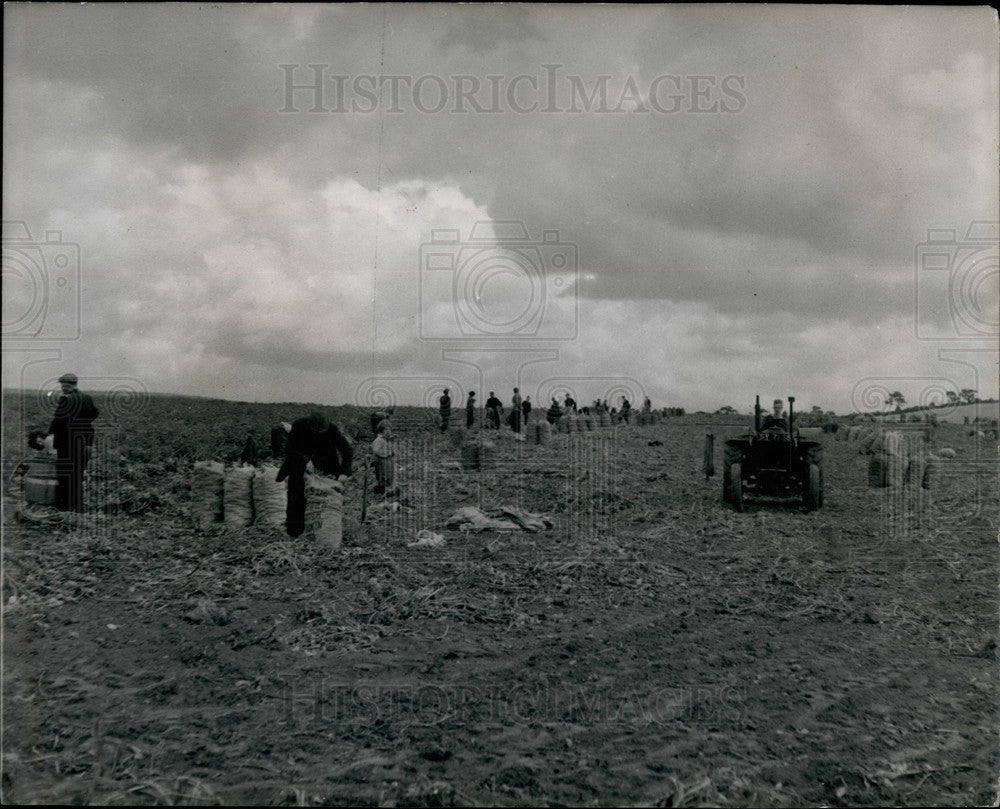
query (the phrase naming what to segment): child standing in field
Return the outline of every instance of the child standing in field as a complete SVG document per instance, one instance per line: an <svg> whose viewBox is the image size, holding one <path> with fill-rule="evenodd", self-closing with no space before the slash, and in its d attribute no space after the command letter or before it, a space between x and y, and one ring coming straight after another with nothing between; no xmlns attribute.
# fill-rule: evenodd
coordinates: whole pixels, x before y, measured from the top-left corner
<svg viewBox="0 0 1000 809"><path fill-rule="evenodd" d="M385 420L378 424L376 437L372 443L372 448L375 465L376 484L373 491L377 494L382 494L393 485L393 451L390 443L393 439L389 429L389 422Z"/></svg>

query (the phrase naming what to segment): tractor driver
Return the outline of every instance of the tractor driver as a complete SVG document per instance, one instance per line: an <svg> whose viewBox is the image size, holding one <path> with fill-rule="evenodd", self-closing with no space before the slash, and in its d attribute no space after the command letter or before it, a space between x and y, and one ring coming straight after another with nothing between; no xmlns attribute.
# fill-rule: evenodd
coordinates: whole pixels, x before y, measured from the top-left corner
<svg viewBox="0 0 1000 809"><path fill-rule="evenodd" d="M780 398L773 401L773 413L765 417L761 425L761 431L780 431L787 434L788 430L787 418L783 412L783 402Z"/></svg>

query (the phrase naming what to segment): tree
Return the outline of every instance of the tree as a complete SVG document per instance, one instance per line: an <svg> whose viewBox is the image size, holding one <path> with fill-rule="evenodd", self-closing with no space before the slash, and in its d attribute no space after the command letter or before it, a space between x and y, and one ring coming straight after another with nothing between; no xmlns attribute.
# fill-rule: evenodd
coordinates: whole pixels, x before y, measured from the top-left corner
<svg viewBox="0 0 1000 809"><path fill-rule="evenodd" d="M905 404L905 398L902 393L898 391L895 391L890 393L885 403L889 406L896 405L897 409L903 404Z"/></svg>
<svg viewBox="0 0 1000 809"><path fill-rule="evenodd" d="M958 397L964 402L968 404L973 404L976 400L977 391L973 389L963 389L958 393Z"/></svg>
<svg viewBox="0 0 1000 809"><path fill-rule="evenodd" d="M959 399L959 394L954 391L946 391L946 395L949 405L954 405L958 403Z"/></svg>
<svg viewBox="0 0 1000 809"><path fill-rule="evenodd" d="M723 406L716 412L719 414L724 414L728 415L737 413L736 409L731 406Z"/></svg>

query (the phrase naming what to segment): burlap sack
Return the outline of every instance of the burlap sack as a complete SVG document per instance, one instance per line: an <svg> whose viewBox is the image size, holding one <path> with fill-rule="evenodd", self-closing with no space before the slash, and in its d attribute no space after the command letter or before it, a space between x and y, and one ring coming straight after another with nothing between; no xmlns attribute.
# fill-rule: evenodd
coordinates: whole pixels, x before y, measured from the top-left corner
<svg viewBox="0 0 1000 809"><path fill-rule="evenodd" d="M212 524L222 522L224 514L224 468L222 462L195 461L191 479L192 505L193 514L199 526L203 529L209 528Z"/></svg>
<svg viewBox="0 0 1000 809"><path fill-rule="evenodd" d="M281 528L285 525L287 501L287 482L277 483L275 479L278 472L278 466L265 465L256 470L253 480L252 491L254 507L254 516L256 524Z"/></svg>
<svg viewBox="0 0 1000 809"><path fill-rule="evenodd" d="M536 445L544 445L550 443L552 432L552 427L545 419L532 423L531 434L533 440Z"/></svg>
<svg viewBox="0 0 1000 809"><path fill-rule="evenodd" d="M252 485L255 472L254 467L248 465L227 467L225 471L224 488L224 520L227 525L242 527L249 526L253 521L253 506Z"/></svg>

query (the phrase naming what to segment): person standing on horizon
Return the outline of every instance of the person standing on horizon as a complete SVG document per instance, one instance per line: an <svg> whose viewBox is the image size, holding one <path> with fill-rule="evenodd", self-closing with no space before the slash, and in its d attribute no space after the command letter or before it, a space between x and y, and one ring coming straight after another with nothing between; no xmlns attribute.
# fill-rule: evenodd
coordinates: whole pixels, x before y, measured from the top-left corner
<svg viewBox="0 0 1000 809"><path fill-rule="evenodd" d="M439 411L441 422L441 430L442 434L446 433L449 426L451 415L451 406L450 389L445 388L442 395L439 399Z"/></svg>
<svg viewBox="0 0 1000 809"><path fill-rule="evenodd" d="M516 435L521 432L522 401L518 387L514 387L512 401L512 409L510 417L511 428Z"/></svg>
<svg viewBox="0 0 1000 809"><path fill-rule="evenodd" d="M496 396L494 391L491 391L486 403L487 424L496 430L500 428L502 412L502 402Z"/></svg>
<svg viewBox="0 0 1000 809"><path fill-rule="evenodd" d="M470 391L466 403L466 425L467 429L473 429L475 422L475 412L476 408L475 395L475 391Z"/></svg>

